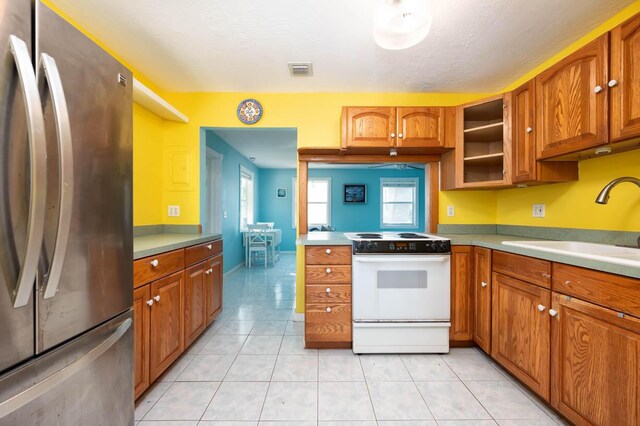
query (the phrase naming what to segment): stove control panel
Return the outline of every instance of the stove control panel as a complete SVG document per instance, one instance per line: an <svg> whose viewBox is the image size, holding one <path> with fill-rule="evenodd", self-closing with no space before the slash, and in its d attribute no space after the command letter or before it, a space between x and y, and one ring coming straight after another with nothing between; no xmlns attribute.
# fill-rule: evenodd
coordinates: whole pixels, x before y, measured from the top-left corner
<svg viewBox="0 0 640 426"><path fill-rule="evenodd" d="M408 241L372 241L353 241L353 254L431 254L447 254L451 252L451 245L449 240L430 240Z"/></svg>

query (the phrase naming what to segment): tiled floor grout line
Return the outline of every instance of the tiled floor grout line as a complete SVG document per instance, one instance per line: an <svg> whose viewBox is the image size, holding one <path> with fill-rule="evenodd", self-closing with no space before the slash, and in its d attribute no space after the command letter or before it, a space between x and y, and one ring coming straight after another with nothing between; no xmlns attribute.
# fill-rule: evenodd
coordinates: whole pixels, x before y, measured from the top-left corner
<svg viewBox="0 0 640 426"><path fill-rule="evenodd" d="M357 355L359 365L362 372L366 388L367 388L367 392L369 396L369 401L371 405L374 416L374 421L375 419L376 424L378 424L378 419L373 401L372 395L369 386L369 382L368 382L362 365L361 356Z"/></svg>
<svg viewBox="0 0 640 426"><path fill-rule="evenodd" d="M422 399L433 420L437 422L437 420L430 407L429 406L425 397L420 390L417 385L413 377L413 376L406 365L404 360L402 357L402 355L398 355L399 358L402 364L405 369L418 393Z"/></svg>

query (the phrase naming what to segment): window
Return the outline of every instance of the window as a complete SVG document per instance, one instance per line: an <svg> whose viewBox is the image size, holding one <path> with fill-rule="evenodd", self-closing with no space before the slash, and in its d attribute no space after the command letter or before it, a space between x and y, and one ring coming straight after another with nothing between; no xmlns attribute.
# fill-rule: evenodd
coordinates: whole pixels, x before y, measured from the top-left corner
<svg viewBox="0 0 640 426"><path fill-rule="evenodd" d="M331 182L330 178L316 178L308 180L308 203L307 214L309 226L330 226L330 194Z"/></svg>
<svg viewBox="0 0 640 426"><path fill-rule="evenodd" d="M254 223L254 173L240 165L240 230L245 230L247 225Z"/></svg>
<svg viewBox="0 0 640 426"><path fill-rule="evenodd" d="M385 178L381 178L381 228L414 228L418 226L417 219L417 207L418 205L417 198L418 178L399 178L393 179Z"/></svg>

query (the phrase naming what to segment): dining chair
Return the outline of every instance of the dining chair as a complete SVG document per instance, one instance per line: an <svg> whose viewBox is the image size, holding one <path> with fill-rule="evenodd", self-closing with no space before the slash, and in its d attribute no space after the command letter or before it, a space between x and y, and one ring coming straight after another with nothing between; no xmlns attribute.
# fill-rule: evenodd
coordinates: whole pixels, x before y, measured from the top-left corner
<svg viewBox="0 0 640 426"><path fill-rule="evenodd" d="M247 252L248 260L247 258L248 267L251 268L251 266L254 254L262 253L264 260L264 266L267 267L268 260L271 256L272 242L266 232L268 230L268 226L263 224L247 224L247 239L246 243L247 247Z"/></svg>
<svg viewBox="0 0 640 426"><path fill-rule="evenodd" d="M257 225L267 225L268 230L269 229L273 229L275 225L275 222L256 222Z"/></svg>

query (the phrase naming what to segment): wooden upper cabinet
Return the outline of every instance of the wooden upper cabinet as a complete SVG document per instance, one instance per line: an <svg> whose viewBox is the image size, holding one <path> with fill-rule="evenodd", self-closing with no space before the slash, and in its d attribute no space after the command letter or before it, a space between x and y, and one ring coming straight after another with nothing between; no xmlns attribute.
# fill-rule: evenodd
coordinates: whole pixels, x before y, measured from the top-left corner
<svg viewBox="0 0 640 426"><path fill-rule="evenodd" d="M611 140L616 141L640 136L640 14L611 30L611 64L609 85L610 97L610 124Z"/></svg>
<svg viewBox="0 0 640 426"><path fill-rule="evenodd" d="M188 347L204 330L206 326L206 288L208 276L211 274L206 263L200 263L190 267L186 270L184 295L185 299L184 306L184 333L185 347Z"/></svg>
<svg viewBox="0 0 640 426"><path fill-rule="evenodd" d="M445 128L444 124L445 112L445 108L412 107L397 108L397 147L444 147L444 134Z"/></svg>
<svg viewBox="0 0 640 426"><path fill-rule="evenodd" d="M486 248L478 247L474 247L473 251L474 255L473 266L474 264L474 280L473 284L474 298L473 302L474 324L474 340L486 353L490 353L491 333L491 250Z"/></svg>
<svg viewBox="0 0 640 426"><path fill-rule="evenodd" d="M342 116L343 148L354 147L393 147L395 143L396 123L396 108L392 107L344 107Z"/></svg>
<svg viewBox="0 0 640 426"><path fill-rule="evenodd" d="M473 247L469 246L453 246L451 260L451 317L450 340L455 341L471 341L474 339L473 328L473 313L472 308L473 286Z"/></svg>
<svg viewBox="0 0 640 426"><path fill-rule="evenodd" d="M206 302L206 310L207 324L210 324L218 316L222 309L223 291L223 255L218 255L208 260L206 266L210 272L206 277L206 282L207 284L205 288Z"/></svg>
<svg viewBox="0 0 640 426"><path fill-rule="evenodd" d="M553 308L558 314L552 318L552 381L551 402L554 407L576 425L605 425L628 426L640 424L640 320L629 316L620 316L617 312L553 292Z"/></svg>
<svg viewBox="0 0 640 426"><path fill-rule="evenodd" d="M512 96L512 129L513 133L512 146L512 166L513 174L512 179L513 183L522 183L536 180L536 150L534 133L535 91L535 84L533 80L525 84L514 90Z"/></svg>
<svg viewBox="0 0 640 426"><path fill-rule="evenodd" d="M550 385L550 317L547 311L550 307L551 297L551 291L529 283L497 273L493 273L492 284L492 340L491 349L492 357L544 399L549 401Z"/></svg>
<svg viewBox="0 0 640 426"><path fill-rule="evenodd" d="M537 76L535 85L537 113L536 118L537 158L549 158L576 152L607 143L608 139L608 90L606 90L608 81L608 55L609 35L608 32L551 67Z"/></svg>
<svg viewBox="0 0 640 426"><path fill-rule="evenodd" d="M151 283L151 297L154 301L151 311L150 328L150 381L152 382L174 362L184 350L183 320L184 312L184 270Z"/></svg>
<svg viewBox="0 0 640 426"><path fill-rule="evenodd" d="M150 285L146 285L135 289L133 293L134 335L134 399L136 399L148 388L150 383L149 376L149 333L150 313L151 307L149 304L151 299L150 294Z"/></svg>

